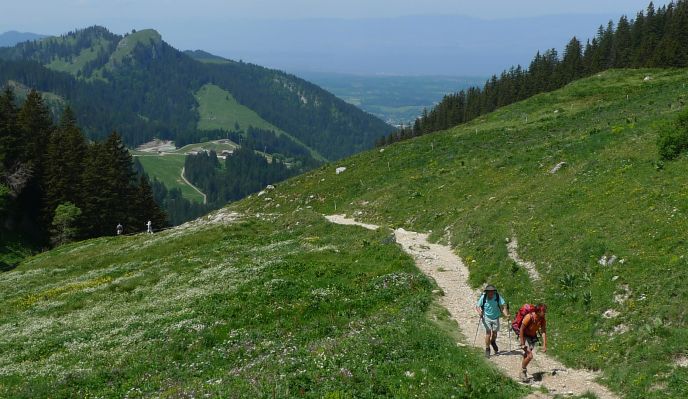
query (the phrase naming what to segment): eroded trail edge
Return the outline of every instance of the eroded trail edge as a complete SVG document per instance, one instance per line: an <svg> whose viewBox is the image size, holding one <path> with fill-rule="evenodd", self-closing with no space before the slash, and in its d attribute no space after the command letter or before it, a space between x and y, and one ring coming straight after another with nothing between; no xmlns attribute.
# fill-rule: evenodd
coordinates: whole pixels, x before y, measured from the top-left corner
<svg viewBox="0 0 688 399"><path fill-rule="evenodd" d="M473 346L473 339L479 319L474 307L480 292L471 288L468 283L469 271L459 256L454 253L450 247L428 242L428 235L399 229L394 230L396 240L408 254L413 257L419 269L428 276L434 279L445 294L439 298L440 304L445 307L457 322L466 340L466 346ZM545 387L549 394L535 393L529 397L552 397L556 395L581 395L591 391L601 399L619 398L605 387L594 381L599 374L584 370L570 369L536 349L536 354L528 369L529 375L533 376L533 387ZM509 335L506 323L503 319L498 341L500 351L498 355L490 357L489 361L493 363L505 374L518 381L518 374L522 357L512 332L511 337L511 352L509 348ZM358 222L343 215L331 215L326 217L330 222L347 225L357 225L374 231L378 226ZM480 332L475 346L482 349L484 333Z"/></svg>

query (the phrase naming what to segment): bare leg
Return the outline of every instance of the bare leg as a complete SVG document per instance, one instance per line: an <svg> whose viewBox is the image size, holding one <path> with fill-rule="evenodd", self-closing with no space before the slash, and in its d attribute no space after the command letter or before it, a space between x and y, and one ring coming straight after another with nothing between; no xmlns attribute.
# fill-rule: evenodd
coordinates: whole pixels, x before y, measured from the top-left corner
<svg viewBox="0 0 688 399"><path fill-rule="evenodd" d="M497 331L492 331L491 338L491 343L493 347L494 349L495 347L495 352L497 352L497 346L496 342L497 338Z"/></svg>
<svg viewBox="0 0 688 399"><path fill-rule="evenodd" d="M522 369L526 369L528 365L533 358L533 355L532 350L528 349L527 349L526 353L522 361Z"/></svg>

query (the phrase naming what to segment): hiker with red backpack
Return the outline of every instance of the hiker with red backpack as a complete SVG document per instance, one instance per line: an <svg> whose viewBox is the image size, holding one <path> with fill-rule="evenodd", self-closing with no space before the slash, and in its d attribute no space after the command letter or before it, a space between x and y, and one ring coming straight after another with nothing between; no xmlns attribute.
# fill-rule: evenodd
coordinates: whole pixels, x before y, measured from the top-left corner
<svg viewBox="0 0 688 399"><path fill-rule="evenodd" d="M499 319L502 314L509 319L510 316L504 298L500 296L495 287L491 285L487 285L476 304L475 310L479 314L481 323L485 331L485 356L490 357L490 346L492 346L495 356L499 350L496 341L499 328Z"/></svg>
<svg viewBox="0 0 688 399"><path fill-rule="evenodd" d="M533 358L533 350L538 341L538 333L542 334L542 351L546 352L547 348L546 327L546 321L545 317L546 309L546 304L541 303L536 306L529 304L525 304L519 311L511 327L515 331L519 338L520 346L524 351L520 376L523 381L528 381L527 366Z"/></svg>

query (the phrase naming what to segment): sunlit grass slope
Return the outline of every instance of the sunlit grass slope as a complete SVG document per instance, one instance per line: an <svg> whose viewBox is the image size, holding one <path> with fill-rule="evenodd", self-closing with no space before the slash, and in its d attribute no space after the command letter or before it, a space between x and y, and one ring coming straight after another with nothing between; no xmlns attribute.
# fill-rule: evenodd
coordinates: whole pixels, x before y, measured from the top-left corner
<svg viewBox="0 0 688 399"><path fill-rule="evenodd" d="M688 229L688 157L659 164L655 143L658 130L682 108L688 95L686 70L609 71L505 108L460 127L364 153L279 184L276 189L232 205L244 218L233 224L211 224L204 218L193 228L150 236L99 239L71 245L34 257L11 272L0 274L0 352L0 397L190 396L249 397L517 397L525 392L496 374L475 352L455 346L456 329L431 305L433 287L389 238L389 230L373 231L327 224L318 214L347 213L365 221L431 233L434 239L453 245L469 266L476 286L488 281L497 285L514 308L524 302L544 300L549 304L550 352L571 366L601 370L602 382L626 397L685 398L688 369L682 366L688 359L685 303L688 298L685 234ZM505 238L518 238L520 257L534 262L543 279L534 283L507 255ZM602 255L619 258L612 266L597 264ZM567 164L553 175L550 170L561 161ZM334 174L337 166L347 166L345 173Z"/></svg>
<svg viewBox="0 0 688 399"><path fill-rule="evenodd" d="M431 231L435 240L451 243L470 266L472 282L477 286L487 282L497 285L514 309L525 302L546 301L549 305L550 352L568 365L602 371L602 382L626 397L688 397L687 346L688 261L686 239L688 228L688 157L665 163L658 162L656 143L657 132L683 108L688 96L688 70L612 70L571 84L562 89L512 105L462 126L356 156L281 185L269 201L256 196L253 206L287 212L307 206L320 213L347 213L365 221L420 231ZM531 283L527 273L507 256L506 238L518 238L520 257L534 262L543 279ZM597 262L604 256L618 258L614 264L602 266ZM567 162L557 173L549 173L559 162ZM335 175L335 166L348 167L344 173Z"/></svg>
<svg viewBox="0 0 688 399"><path fill-rule="evenodd" d="M319 215L305 209L291 214L245 214L233 223L217 223L222 214L202 219L191 226L152 235L102 238L61 247L28 260L13 271L0 274L0 393L0 397L31 398L159 397L164 398L215 397L241 398L466 397L513 398L527 393L523 388L504 378L475 353L455 345L456 325L447 321L447 313L432 305L434 285L417 270L412 262L389 237L390 231L368 232L360 228L332 225Z"/></svg>
<svg viewBox="0 0 688 399"><path fill-rule="evenodd" d="M199 89L195 94L198 105L199 118L198 129L203 130L210 130L217 129L229 131L233 131L239 129L245 131L250 127L273 131L277 136L285 134L297 143L308 149L314 158L320 160L325 160L318 152L308 147L299 140L293 136L276 127L263 119L255 112L249 108L241 104L234 98L230 92L223 89L216 85L210 84L206 84Z"/></svg>
<svg viewBox="0 0 688 399"><path fill-rule="evenodd" d="M55 57L46 67L53 70L70 73L71 75L78 76L78 72L83 71L84 66L97 58L100 51L108 45L107 41L100 37L93 46L84 49L76 56L68 58Z"/></svg>
<svg viewBox="0 0 688 399"><path fill-rule="evenodd" d="M240 129L246 129L250 126L267 130L271 130L279 134L284 132L263 119L256 113L252 110L238 103L231 93L215 85L210 84L206 84L198 90L195 95L199 105L199 117L198 128L202 130L214 129L235 130L235 125L238 125Z"/></svg>
<svg viewBox="0 0 688 399"><path fill-rule="evenodd" d="M181 154L173 154L159 155L141 155L137 157L143 166L145 171L151 178L155 178L162 182L168 189L177 188L181 190L183 196L187 199L201 203L203 202L203 197L192 187L187 184L181 177L181 173L185 163L185 155Z"/></svg>

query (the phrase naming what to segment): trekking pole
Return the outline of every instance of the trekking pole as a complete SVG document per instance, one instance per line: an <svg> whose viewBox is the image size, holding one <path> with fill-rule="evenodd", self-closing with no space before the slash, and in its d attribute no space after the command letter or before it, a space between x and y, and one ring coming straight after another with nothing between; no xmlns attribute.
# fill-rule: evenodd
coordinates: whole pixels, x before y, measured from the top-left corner
<svg viewBox="0 0 688 399"><path fill-rule="evenodd" d="M511 352L512 348L511 337L511 329L510 310L510 305L508 301L506 305L507 307L507 311L509 314L507 329L508 328L509 351Z"/></svg>
<svg viewBox="0 0 688 399"><path fill-rule="evenodd" d="M475 346L480 325L481 321L482 323L483 316L481 315L476 328L476 334L475 334L473 346Z"/></svg>

